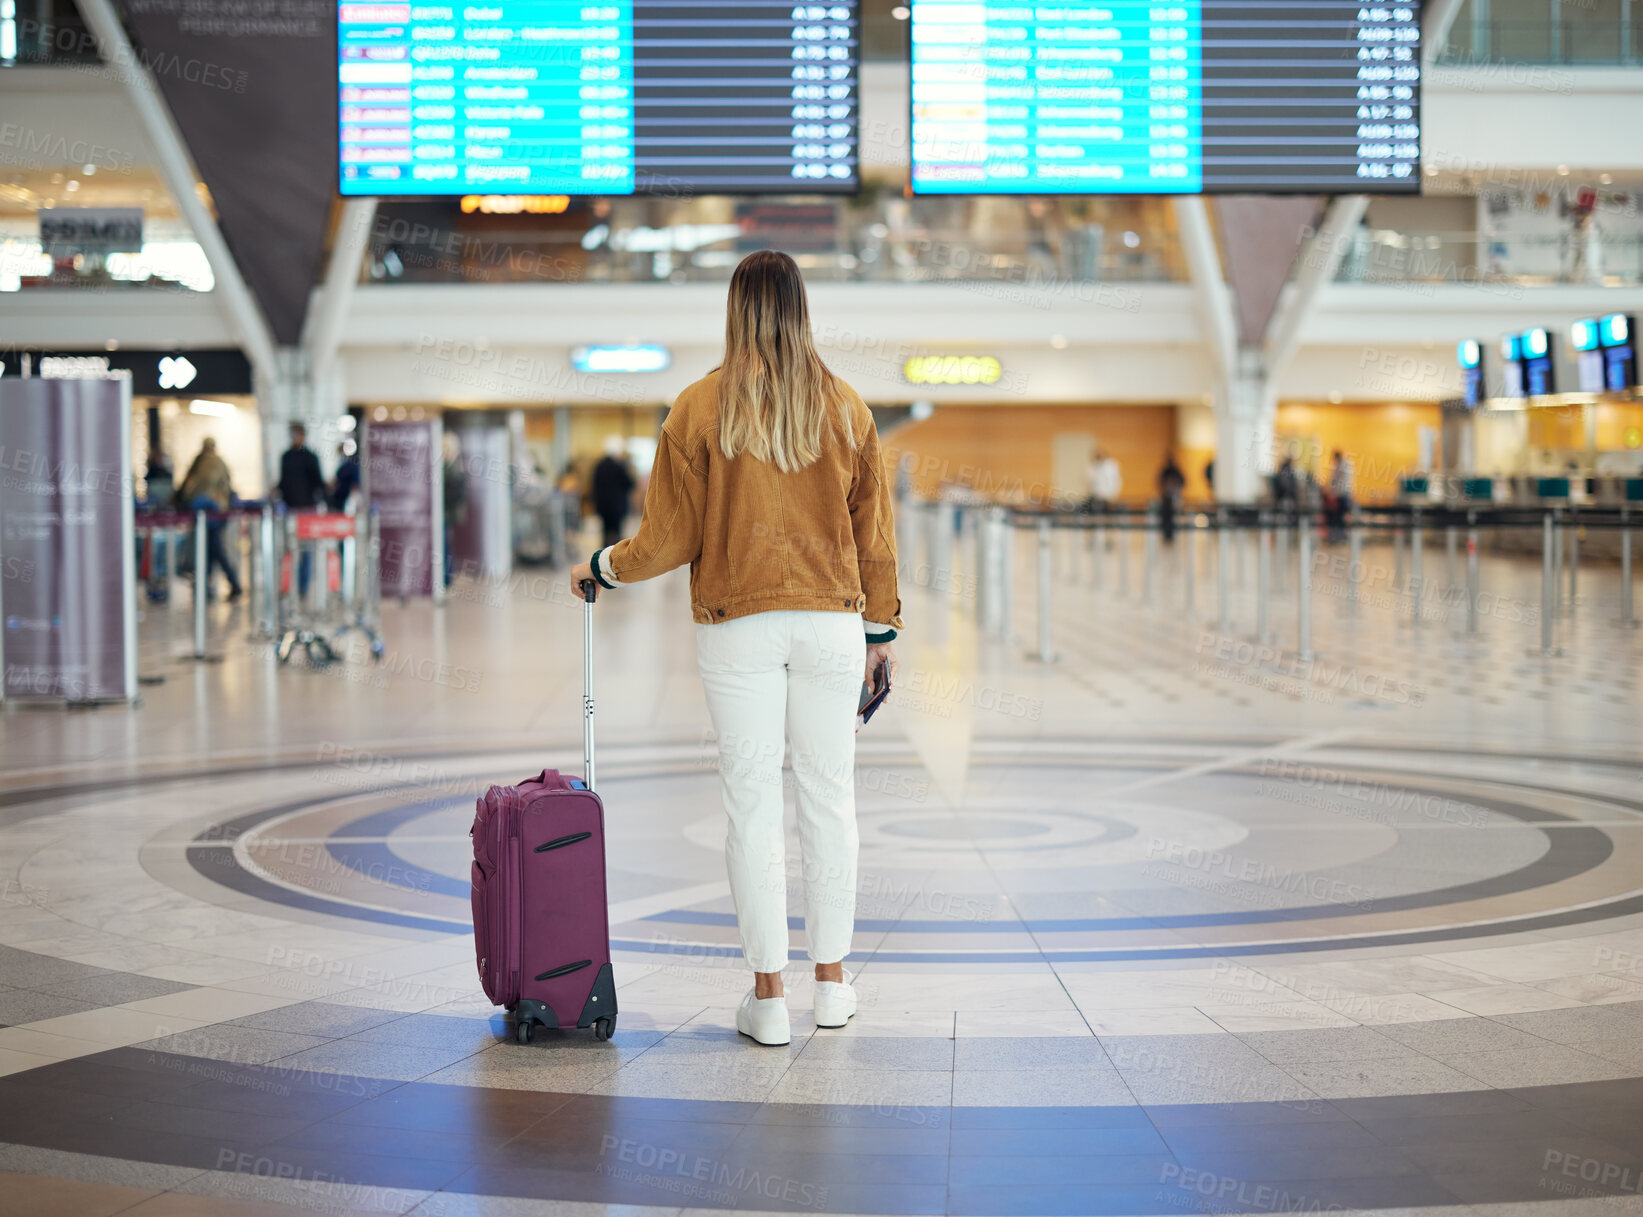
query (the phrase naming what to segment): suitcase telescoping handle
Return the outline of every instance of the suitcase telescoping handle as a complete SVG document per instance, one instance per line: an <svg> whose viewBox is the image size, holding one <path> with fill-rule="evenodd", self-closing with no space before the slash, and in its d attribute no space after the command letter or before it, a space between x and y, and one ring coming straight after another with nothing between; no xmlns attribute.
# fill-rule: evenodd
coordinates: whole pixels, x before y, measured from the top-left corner
<svg viewBox="0 0 1643 1217"><path fill-rule="evenodd" d="M580 583L584 604L584 783L590 791L595 789L594 727L593 668L593 605L597 597L598 587L596 581L590 579Z"/></svg>

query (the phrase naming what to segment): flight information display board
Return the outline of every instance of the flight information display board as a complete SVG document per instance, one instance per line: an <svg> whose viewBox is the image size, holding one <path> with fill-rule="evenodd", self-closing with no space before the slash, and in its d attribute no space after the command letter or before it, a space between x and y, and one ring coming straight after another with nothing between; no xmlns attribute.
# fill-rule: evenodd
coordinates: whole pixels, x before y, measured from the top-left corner
<svg viewBox="0 0 1643 1217"><path fill-rule="evenodd" d="M911 0L913 189L918 193L991 193L1419 192L1420 5L1380 6L1324 0L1253 4L1223 0Z"/></svg>
<svg viewBox="0 0 1643 1217"><path fill-rule="evenodd" d="M573 0L496 0L490 3L410 4L341 0L338 9L340 191L343 195L548 194L661 194L853 191L857 188L858 20L856 0L811 3L723 0L710 6L665 0L590 3Z"/></svg>

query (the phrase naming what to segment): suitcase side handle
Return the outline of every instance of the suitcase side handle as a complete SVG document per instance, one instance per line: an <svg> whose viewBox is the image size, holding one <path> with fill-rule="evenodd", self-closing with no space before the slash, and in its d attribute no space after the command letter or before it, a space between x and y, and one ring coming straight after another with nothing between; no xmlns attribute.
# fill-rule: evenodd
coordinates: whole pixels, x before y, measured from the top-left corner
<svg viewBox="0 0 1643 1217"><path fill-rule="evenodd" d="M544 852L564 847L588 839L592 836L592 832L582 832L558 838L535 847L534 852Z"/></svg>

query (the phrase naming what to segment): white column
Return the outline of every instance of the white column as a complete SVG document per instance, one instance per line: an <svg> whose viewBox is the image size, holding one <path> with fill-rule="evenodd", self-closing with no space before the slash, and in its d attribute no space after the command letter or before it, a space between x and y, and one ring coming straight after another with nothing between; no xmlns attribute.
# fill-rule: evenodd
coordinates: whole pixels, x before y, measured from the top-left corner
<svg viewBox="0 0 1643 1217"><path fill-rule="evenodd" d="M1217 449L1215 473L1217 500L1230 503L1249 503L1259 497L1272 466L1276 398L1257 352L1244 350L1232 375L1223 378L1215 394Z"/></svg>

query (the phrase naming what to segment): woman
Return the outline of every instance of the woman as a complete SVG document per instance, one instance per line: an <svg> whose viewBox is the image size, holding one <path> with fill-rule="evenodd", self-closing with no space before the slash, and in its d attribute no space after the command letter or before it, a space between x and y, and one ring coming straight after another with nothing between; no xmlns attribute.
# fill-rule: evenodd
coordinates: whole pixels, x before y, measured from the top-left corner
<svg viewBox="0 0 1643 1217"><path fill-rule="evenodd" d="M854 803L854 721L861 681L882 663L895 664L891 643L900 625L892 499L871 414L858 395L829 372L813 348L804 285L791 257L768 250L743 259L730 281L724 359L717 369L679 394L662 430L637 534L599 551L572 572L573 590L590 577L606 588L654 577L688 563L700 672L719 745L722 794L729 821L725 855L743 948L756 980L737 1013L737 1029L761 1044L787 1045L791 1034L781 975L788 953L782 766L784 735L791 748L803 865L807 943L816 978L816 1025L840 1027L856 1012L856 996L842 965L853 933L858 839Z"/></svg>

